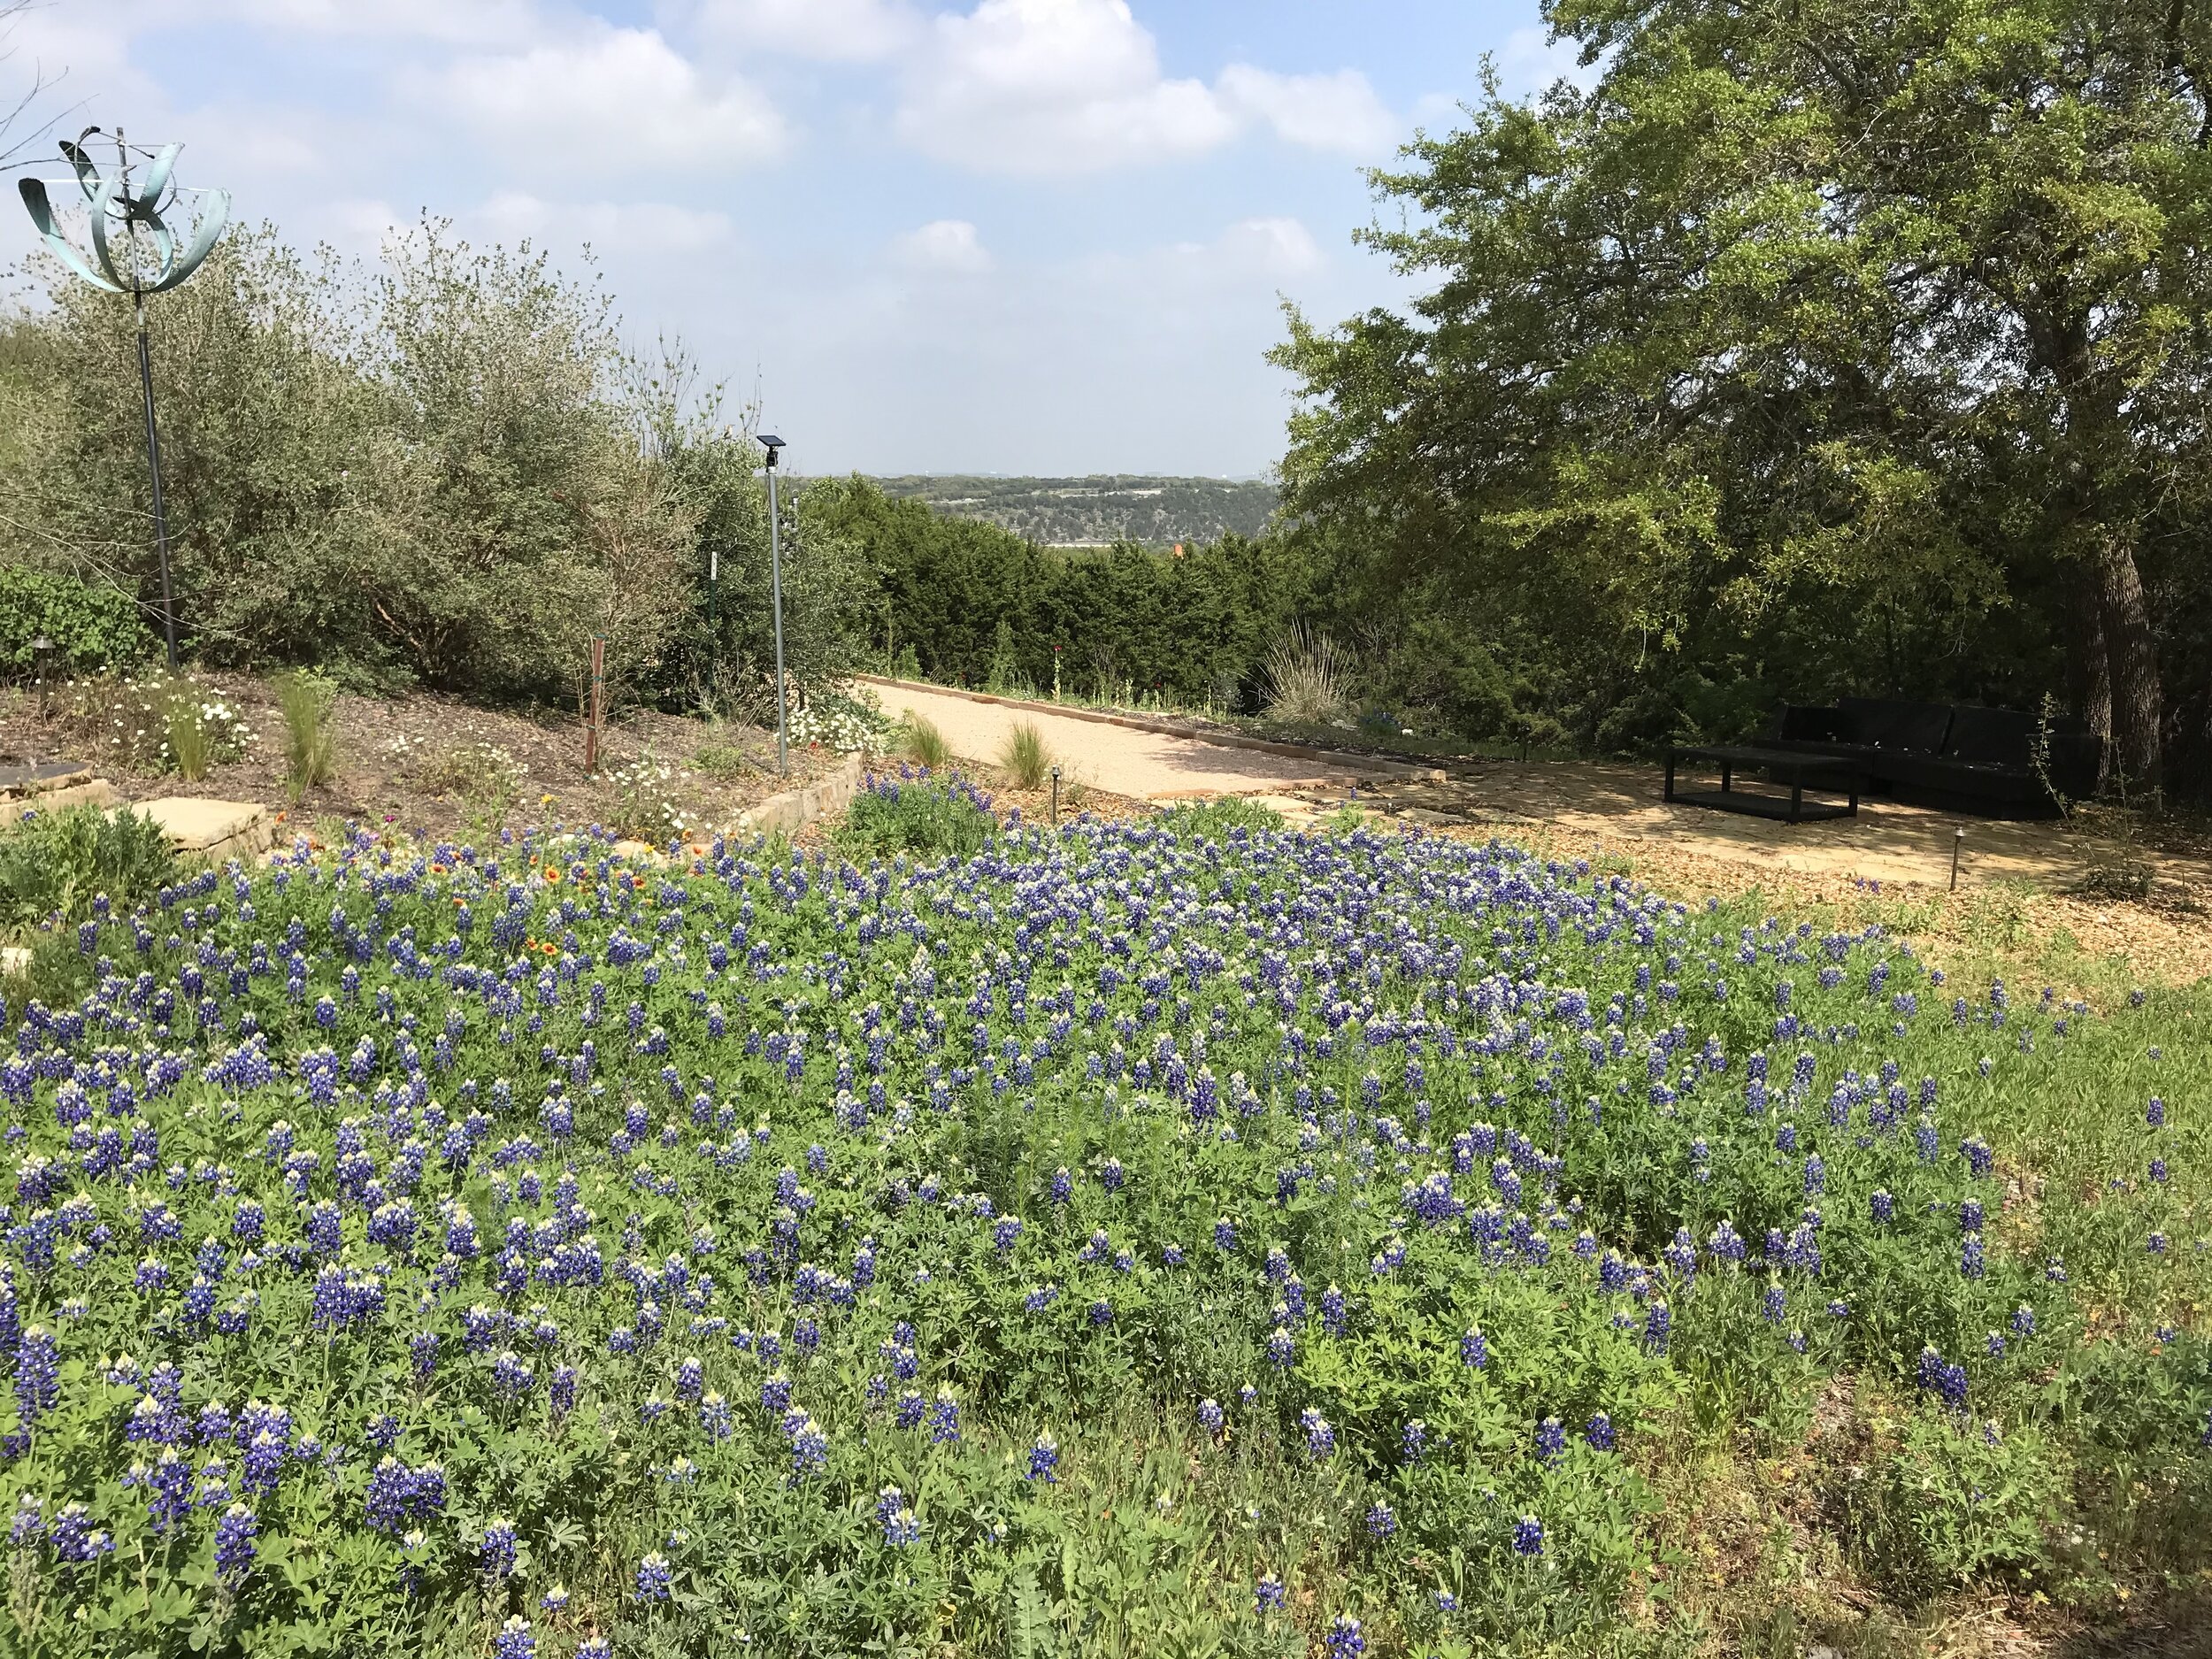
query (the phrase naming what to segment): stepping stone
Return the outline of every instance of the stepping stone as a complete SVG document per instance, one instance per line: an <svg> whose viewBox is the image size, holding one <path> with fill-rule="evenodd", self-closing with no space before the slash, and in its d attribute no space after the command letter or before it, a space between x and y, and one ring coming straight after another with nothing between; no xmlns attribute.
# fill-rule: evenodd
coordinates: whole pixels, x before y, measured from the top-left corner
<svg viewBox="0 0 2212 1659"><path fill-rule="evenodd" d="M0 766L0 796L21 796L42 795L93 780L91 765L73 760L52 760L33 764L18 762L12 757Z"/></svg>
<svg viewBox="0 0 2212 1659"><path fill-rule="evenodd" d="M0 815L12 818L17 814L35 811L58 811L72 806L88 804L104 808L114 806L122 801L119 791L105 780L88 777L87 780L27 795L0 793Z"/></svg>
<svg viewBox="0 0 2212 1659"><path fill-rule="evenodd" d="M180 853L201 856L218 862L232 857L247 857L267 849L273 839L273 826L265 808L258 803L194 797L166 797L138 804L134 810L158 823L174 849Z"/></svg>

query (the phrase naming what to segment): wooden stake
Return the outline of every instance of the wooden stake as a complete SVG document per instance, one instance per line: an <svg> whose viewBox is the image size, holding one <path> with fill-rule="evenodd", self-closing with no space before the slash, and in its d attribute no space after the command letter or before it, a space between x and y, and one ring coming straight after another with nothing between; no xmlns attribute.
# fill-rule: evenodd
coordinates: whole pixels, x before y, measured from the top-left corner
<svg viewBox="0 0 2212 1659"><path fill-rule="evenodd" d="M595 635L590 643L590 676L589 710L586 732L585 768L588 775L595 775L598 765L599 741L603 722L604 701L604 637Z"/></svg>

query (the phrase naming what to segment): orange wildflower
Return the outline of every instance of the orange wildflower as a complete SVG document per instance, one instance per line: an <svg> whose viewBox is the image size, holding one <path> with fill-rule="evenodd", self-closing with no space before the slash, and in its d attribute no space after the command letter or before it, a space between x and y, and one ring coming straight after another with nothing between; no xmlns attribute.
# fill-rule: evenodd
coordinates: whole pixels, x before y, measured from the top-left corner
<svg viewBox="0 0 2212 1659"><path fill-rule="evenodd" d="M564 878L557 865L549 864L544 867L542 873L544 881L549 885L558 884Z"/></svg>

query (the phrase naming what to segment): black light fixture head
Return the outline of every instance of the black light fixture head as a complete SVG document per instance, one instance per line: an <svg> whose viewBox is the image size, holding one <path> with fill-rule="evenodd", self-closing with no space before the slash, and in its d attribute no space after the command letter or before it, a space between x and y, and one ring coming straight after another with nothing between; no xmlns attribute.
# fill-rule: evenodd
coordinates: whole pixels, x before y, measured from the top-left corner
<svg viewBox="0 0 2212 1659"><path fill-rule="evenodd" d="M776 467L780 449L785 446L785 441L774 434L758 434L756 440L766 449L766 465L771 468Z"/></svg>

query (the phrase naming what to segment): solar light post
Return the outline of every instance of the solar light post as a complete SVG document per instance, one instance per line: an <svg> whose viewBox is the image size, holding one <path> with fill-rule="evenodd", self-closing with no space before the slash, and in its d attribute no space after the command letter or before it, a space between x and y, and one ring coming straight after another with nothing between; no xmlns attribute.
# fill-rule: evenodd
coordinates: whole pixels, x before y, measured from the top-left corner
<svg viewBox="0 0 2212 1659"><path fill-rule="evenodd" d="M757 439L764 448L769 503L772 565L772 605L773 615L777 701L777 745L779 774L787 774L787 721L783 630L780 594L780 531L777 485L778 455L785 442L774 434L760 434Z"/></svg>
<svg viewBox="0 0 2212 1659"><path fill-rule="evenodd" d="M181 145L172 143L157 151L139 150L150 163L142 186L133 189L130 152L119 127L114 134L119 163L113 177L104 177L84 145L100 128L94 126L59 147L87 203L93 260L88 261L63 235L56 222L45 180L24 178L18 188L37 231L65 267L96 288L134 297L156 544L159 565L167 665L173 671L178 665L175 614L145 307L145 297L179 287L194 273L210 252L227 219L231 199L225 190L206 191L190 209L180 234L164 216L178 214L183 192L172 178ZM150 267L141 257L138 234L142 225L151 238L154 257ZM119 224L126 240L119 250L111 241Z"/></svg>

